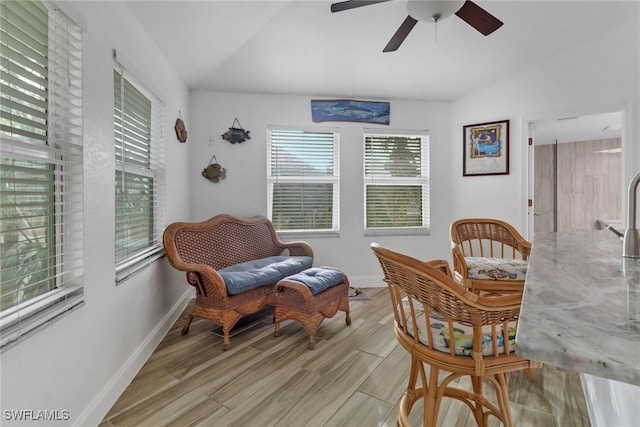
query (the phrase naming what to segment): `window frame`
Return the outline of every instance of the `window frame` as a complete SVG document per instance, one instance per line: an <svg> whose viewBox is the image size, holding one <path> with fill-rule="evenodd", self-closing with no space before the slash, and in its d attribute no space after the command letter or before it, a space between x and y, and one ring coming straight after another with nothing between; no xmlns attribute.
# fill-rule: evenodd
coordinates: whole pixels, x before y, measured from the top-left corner
<svg viewBox="0 0 640 427"><path fill-rule="evenodd" d="M428 130L406 130L376 129L364 129L363 136L363 230L365 236L391 236L424 235L430 235L430 182L429 149L430 139ZM367 188L373 185L417 185L421 186L422 210L422 226L394 227L368 227L367 217L368 213ZM420 176L414 177L396 177L367 174L366 166L368 159L367 140L369 136L388 137L421 138L420 148Z"/></svg>
<svg viewBox="0 0 640 427"><path fill-rule="evenodd" d="M117 113L116 84L116 75L120 74L121 87L120 92L121 109L126 97L123 87L128 83L151 103L149 138L149 148L146 154L146 161L149 167L127 163L123 154L118 161L116 156L115 160L114 192L118 183L118 173L122 173L124 178L128 175L135 175L151 179L153 183L151 208L153 212L149 225L153 226L153 230L146 236L150 244L119 261L116 257L115 270L115 281L117 285L145 268L165 255L164 248L162 244L162 234L165 228L166 174L165 149L165 103L134 76L118 61L114 52L115 65L113 70L114 76L114 150L117 150L118 144L117 119L122 120L126 112L122 111L119 117ZM118 244L118 227L117 223L119 218L118 196L116 191L115 210L115 233L114 250ZM124 144L120 143L123 148Z"/></svg>
<svg viewBox="0 0 640 427"><path fill-rule="evenodd" d="M12 57L23 50L6 50L2 62L7 79L2 82L2 87L28 83L44 86L43 113L35 113L28 92L5 90L2 99L10 99L3 108L0 150L2 158L13 164L3 166L12 173L4 177L6 197L31 197L34 176L18 176L15 172L44 171L51 176L49 180L41 183L49 188L48 192L38 193L48 197L49 201L39 206L47 206L49 225L43 224L46 230L43 235L31 236L38 241L46 235L47 253L50 260L47 264L51 271L45 280L51 284L50 289L28 299L17 302L0 312L0 348L4 351L44 327L64 314L83 305L84 301L83 277L83 154L82 115L82 29L47 1L33 2L15 2L21 5L10 9L8 3L2 3L3 43L22 42L18 35L38 30L41 42L46 38L46 54L41 62L30 56L14 63ZM33 113L45 120L43 129L47 132L36 140L21 126L30 121ZM27 67L29 58L41 67L43 75L36 77L36 67ZM12 26L20 29L13 36L5 20L12 16ZM46 9L46 23L32 14L37 8L41 14ZM4 242L4 234L26 229L19 228L14 230L2 230L0 241ZM31 272L21 280L31 280ZM19 209L17 218L24 218ZM21 49L17 43L12 49ZM25 162L19 166L13 162ZM17 199L12 202L18 205Z"/></svg>
<svg viewBox="0 0 640 427"><path fill-rule="evenodd" d="M266 130L267 192L267 217L273 222L277 232L282 235L286 235L290 237L301 236L339 236L340 230L340 158L339 154L340 142L340 133L338 128L328 127L298 127L269 125ZM274 186L277 182L306 184L313 183L323 183L332 184L332 228L312 229L294 229L290 230L278 228L277 222L273 221L273 208ZM272 150L273 146L272 132L297 132L315 134L332 134L332 175L320 176L279 176L273 174Z"/></svg>

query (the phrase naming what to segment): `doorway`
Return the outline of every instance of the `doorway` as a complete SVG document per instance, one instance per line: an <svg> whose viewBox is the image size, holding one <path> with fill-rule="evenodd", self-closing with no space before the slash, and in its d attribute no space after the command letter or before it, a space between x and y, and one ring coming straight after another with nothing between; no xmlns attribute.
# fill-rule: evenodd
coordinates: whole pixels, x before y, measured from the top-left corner
<svg viewBox="0 0 640 427"><path fill-rule="evenodd" d="M532 122L530 129L534 136L532 149L530 154L533 158L533 190L532 223L533 235L552 232L579 230L593 230L605 228L605 223L619 229L622 222L622 199L621 182L622 176L621 111L594 115L569 117Z"/></svg>

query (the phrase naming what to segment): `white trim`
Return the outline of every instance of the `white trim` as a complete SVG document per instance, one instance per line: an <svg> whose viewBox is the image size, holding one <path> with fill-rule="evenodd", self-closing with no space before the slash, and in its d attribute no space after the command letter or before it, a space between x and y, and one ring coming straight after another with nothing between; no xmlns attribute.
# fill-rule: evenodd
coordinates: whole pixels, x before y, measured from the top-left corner
<svg viewBox="0 0 640 427"><path fill-rule="evenodd" d="M278 236L287 239L299 239L315 237L340 237L340 231L324 230L301 231L299 230L281 230L277 231Z"/></svg>
<svg viewBox="0 0 640 427"><path fill-rule="evenodd" d="M362 158L363 166L362 174L363 178L363 228L364 236L387 236L426 235L430 234L431 220L431 184L430 155L431 144L429 130L401 130L385 129L381 132L377 129L364 129L362 142L363 146ZM420 186L422 195L422 226L408 227L390 227L380 228L367 226L367 201L368 187L378 185L390 186L399 185ZM408 138L419 138L421 150L420 157L420 177L396 177L372 174L367 175L365 166L367 158L366 142L368 137L375 137L378 136L389 137L398 136Z"/></svg>
<svg viewBox="0 0 640 427"><path fill-rule="evenodd" d="M382 275L364 276L353 276L349 275L348 277L350 286L353 287L361 287L366 288L381 287L385 287L387 286Z"/></svg>
<svg viewBox="0 0 640 427"><path fill-rule="evenodd" d="M401 236L424 235L430 235L430 228L426 227L399 227L395 228L364 228L364 237L377 236Z"/></svg>
<svg viewBox="0 0 640 427"><path fill-rule="evenodd" d="M51 280L51 290L24 301L20 289L11 291L21 302L4 309L0 314L0 345L3 351L50 324L54 320L83 304L83 230L84 186L83 173L82 46L82 30L51 3L45 1L46 17L42 9L42 36L47 38L45 57L35 62L43 66L43 73L46 80L46 109L34 115L46 121L40 124L47 134L37 138L42 143L33 143L33 137L20 137L21 132L14 132L13 124L0 138L2 157L12 160L25 160L47 167L51 174L50 186L46 193L50 198L47 204L52 207L51 222L46 228L47 242L51 249L50 257L51 263L47 265L47 281ZM16 105L29 105L28 95L23 99L18 95ZM4 6L0 22L8 19ZM39 233L35 237L39 239L44 236ZM25 72L16 72L18 77ZM24 5L28 9L34 5Z"/></svg>
<svg viewBox="0 0 640 427"><path fill-rule="evenodd" d="M267 134L272 131L294 131L299 132L322 133L330 133L339 134L341 130L341 127L329 126L304 126L276 125L271 125L266 125Z"/></svg>
<svg viewBox="0 0 640 427"><path fill-rule="evenodd" d="M59 288L12 306L1 312L0 313L0 318L2 321L2 327L5 328L19 321L19 317L29 317L34 314L37 313L46 307L58 301L62 300L69 294L78 289Z"/></svg>
<svg viewBox="0 0 640 427"><path fill-rule="evenodd" d="M152 85L148 83L144 78L140 78L140 76L146 76L146 74L138 70L134 65L135 61L133 62L128 61L126 57L124 61L118 54L117 49L113 48L112 51L112 56L114 63L114 69L120 71L123 77L124 77L138 89L141 93L150 98L155 98L156 101L166 105L166 101L156 94L162 93L164 92L158 90Z"/></svg>
<svg viewBox="0 0 640 427"><path fill-rule="evenodd" d="M83 301L83 295L81 286L69 286L53 290L13 306L0 313L0 321L2 332L0 339L0 352L4 352L31 334L36 332L63 314L82 305Z"/></svg>
<svg viewBox="0 0 640 427"><path fill-rule="evenodd" d="M158 246L154 246L146 249L138 254L131 257L121 262L116 265L116 273L119 273L129 268L137 263L142 261L155 255L159 252L164 252L163 248Z"/></svg>
<svg viewBox="0 0 640 427"><path fill-rule="evenodd" d="M370 135L397 136L412 137L424 137L430 135L429 130L423 129L416 129L412 130L406 129L392 129L370 128L363 128L363 136Z"/></svg>
<svg viewBox="0 0 640 427"><path fill-rule="evenodd" d="M273 221L274 186L278 183L301 184L312 183L331 184L333 189L332 200L332 229L300 229L284 230L278 229L277 220L275 224L277 233L287 233L301 236L318 235L339 235L340 229L340 137L339 128L320 127L316 128L302 127L279 126L267 125L266 133L267 187L267 217ZM301 133L332 134L332 175L312 176L299 175L295 176L281 176L273 171L273 132L292 132Z"/></svg>
<svg viewBox="0 0 640 427"><path fill-rule="evenodd" d="M122 173L123 188L127 174L134 174L151 178L153 182L153 235L147 236L153 239L153 244L147 247L141 252L124 259L115 264L116 285L165 255L162 245L162 233L165 227L166 195L166 188L165 133L164 129L165 121L165 102L126 69L118 60L115 48L113 54L115 72L120 78L122 135L122 149L124 150L126 129L124 124L125 102L124 86L127 81L148 100L151 106L149 135L150 145L147 154L149 161L149 166L145 168L127 164L124 154L115 164L115 170ZM118 239L116 241L116 248L120 248ZM118 209L116 209L116 222L118 217ZM117 148L117 138L113 141ZM127 237L127 246L131 243Z"/></svg>
<svg viewBox="0 0 640 427"><path fill-rule="evenodd" d="M74 422L73 426L100 425L104 417L140 370L180 316L194 295L194 289L190 287L179 299L154 329L134 352L86 409Z"/></svg>
<svg viewBox="0 0 640 427"><path fill-rule="evenodd" d="M141 253L140 254L125 260L116 266L116 285L133 275L139 272L154 262L164 257L165 253L163 247L155 246Z"/></svg>

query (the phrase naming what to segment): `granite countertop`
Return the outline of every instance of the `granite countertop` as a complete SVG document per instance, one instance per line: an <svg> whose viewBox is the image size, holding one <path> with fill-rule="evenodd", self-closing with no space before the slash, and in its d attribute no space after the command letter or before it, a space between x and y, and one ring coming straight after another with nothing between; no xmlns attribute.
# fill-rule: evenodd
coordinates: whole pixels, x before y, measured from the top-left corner
<svg viewBox="0 0 640 427"><path fill-rule="evenodd" d="M516 340L516 352L524 357L557 366L578 373L586 373L640 386L640 259L622 258L622 243L614 234L606 230L593 231L552 233L534 238L527 276Z"/></svg>

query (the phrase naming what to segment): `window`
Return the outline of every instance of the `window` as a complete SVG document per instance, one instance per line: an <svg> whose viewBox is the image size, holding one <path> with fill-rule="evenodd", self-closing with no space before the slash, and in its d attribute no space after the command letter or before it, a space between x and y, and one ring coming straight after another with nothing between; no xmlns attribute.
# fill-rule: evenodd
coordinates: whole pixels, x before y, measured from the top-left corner
<svg viewBox="0 0 640 427"><path fill-rule="evenodd" d="M161 235L164 228L164 140L163 136L164 118L164 104L133 79L120 65L114 72L114 108L116 175L115 183L116 217L115 232L116 280L120 281L157 259L163 254Z"/></svg>
<svg viewBox="0 0 640 427"><path fill-rule="evenodd" d="M69 310L80 305L83 300L83 224L82 115L81 30L60 12L39 1L4 1L0 3L0 320L1 327L0 340L3 348Z"/></svg>
<svg viewBox="0 0 640 427"><path fill-rule="evenodd" d="M337 233L339 229L339 190L338 133L331 130L314 131L275 129L268 129L267 146L268 215L277 230L282 232L323 233Z"/></svg>
<svg viewBox="0 0 640 427"><path fill-rule="evenodd" d="M430 226L429 213L429 178L428 135L417 132L413 134L394 133L386 134L365 132L364 169L365 217L365 235L386 234L427 234Z"/></svg>

